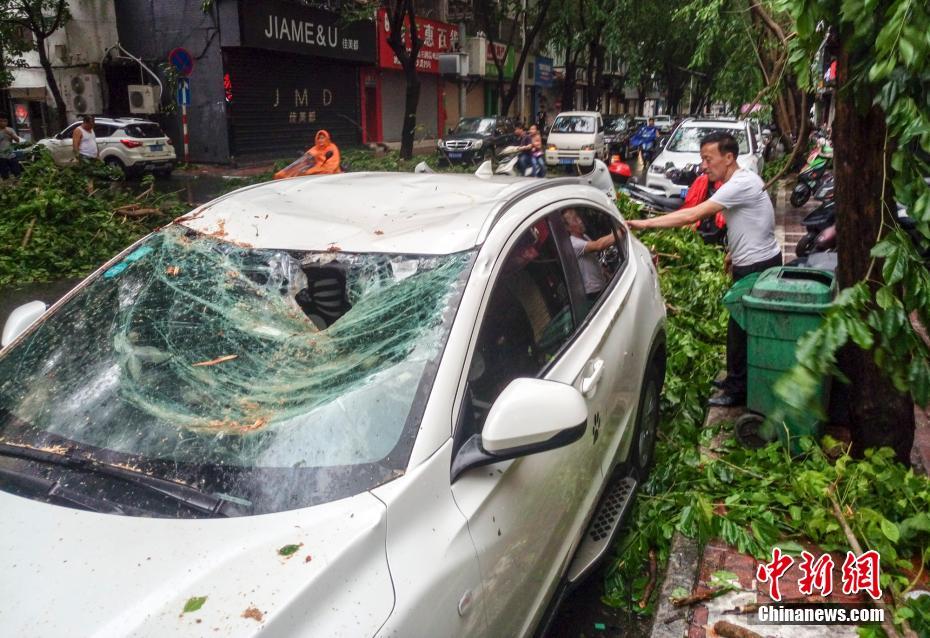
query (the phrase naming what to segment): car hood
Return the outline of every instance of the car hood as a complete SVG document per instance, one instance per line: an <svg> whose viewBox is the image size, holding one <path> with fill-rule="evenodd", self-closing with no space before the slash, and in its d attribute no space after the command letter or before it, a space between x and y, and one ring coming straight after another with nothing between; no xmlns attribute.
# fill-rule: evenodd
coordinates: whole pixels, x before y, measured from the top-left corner
<svg viewBox="0 0 930 638"><path fill-rule="evenodd" d="M443 138L445 141L454 140L466 140L485 139L491 136L488 134L479 134L461 134L449 135Z"/></svg>
<svg viewBox="0 0 930 638"><path fill-rule="evenodd" d="M390 614L395 598L385 555L385 506L369 493L315 507L269 515L223 519L155 519L93 513L38 502L2 492L0 506L4 513L0 527L0 568L4 574L0 591L6 610L0 623L5 636L151 637L220 635L225 637L310 635L329 636L373 636ZM194 599L206 597L199 609Z"/></svg>

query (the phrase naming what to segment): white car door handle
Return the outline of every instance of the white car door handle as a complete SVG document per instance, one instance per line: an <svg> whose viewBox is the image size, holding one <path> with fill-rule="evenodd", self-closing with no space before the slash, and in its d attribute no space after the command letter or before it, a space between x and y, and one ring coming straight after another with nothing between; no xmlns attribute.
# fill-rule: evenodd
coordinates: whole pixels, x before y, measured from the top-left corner
<svg viewBox="0 0 930 638"><path fill-rule="evenodd" d="M601 359L597 359L590 362L590 371L582 378L581 391L584 396L589 396L594 394L599 380L603 373L604 369L604 361Z"/></svg>

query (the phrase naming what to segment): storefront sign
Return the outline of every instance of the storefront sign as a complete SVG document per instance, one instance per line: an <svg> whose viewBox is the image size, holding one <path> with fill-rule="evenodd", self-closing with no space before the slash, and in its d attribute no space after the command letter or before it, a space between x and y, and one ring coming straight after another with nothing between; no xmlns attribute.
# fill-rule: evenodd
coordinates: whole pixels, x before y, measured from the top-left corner
<svg viewBox="0 0 930 638"><path fill-rule="evenodd" d="M418 72L438 74L439 70L438 58L439 54L452 51L458 40L458 29L453 25L423 18L417 16L416 20L417 34L422 43L418 54L416 67ZM382 7L378 12L378 47L379 67L393 69L402 69L401 64L388 43L388 37L390 33L390 22L388 12ZM409 33L409 20L405 20L402 37L408 53L412 46Z"/></svg>
<svg viewBox="0 0 930 638"><path fill-rule="evenodd" d="M535 84L540 87L549 88L553 86L553 67L554 63L553 59L545 57L537 56L536 59L536 65Z"/></svg>
<svg viewBox="0 0 930 638"><path fill-rule="evenodd" d="M494 61L496 56L498 61L503 63L504 79L510 79L514 76L515 62L514 50L505 44L488 41L486 56L486 65L485 78L498 79L498 68Z"/></svg>
<svg viewBox="0 0 930 638"><path fill-rule="evenodd" d="M337 14L279 0L240 0L240 15L243 46L368 63L375 63L375 45L373 25L368 21L343 24Z"/></svg>

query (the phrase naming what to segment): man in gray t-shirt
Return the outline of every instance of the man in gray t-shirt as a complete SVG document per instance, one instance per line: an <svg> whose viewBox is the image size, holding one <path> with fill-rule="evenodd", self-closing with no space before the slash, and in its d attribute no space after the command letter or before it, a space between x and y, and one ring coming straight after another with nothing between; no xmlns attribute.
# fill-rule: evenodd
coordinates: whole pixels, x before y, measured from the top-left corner
<svg viewBox="0 0 930 638"><path fill-rule="evenodd" d="M723 185L707 200L695 206L650 219L627 221L630 229L669 228L692 225L723 210L727 223L728 253L724 261L729 269L731 265L734 282L754 272L759 272L782 264L781 251L774 234L774 209L760 177L739 167L736 160L740 148L732 135L715 131L701 140L702 167L711 183L722 180ZM727 378L718 385L724 393L708 401L711 406L729 407L746 404L746 332L731 318L728 325L727 350Z"/></svg>
<svg viewBox="0 0 930 638"><path fill-rule="evenodd" d="M567 208L562 211L563 222L569 233L573 250L577 259L586 295L592 302L596 299L606 286L607 282L598 259L597 253L614 244L615 236L611 233L593 241L586 233L584 221L574 208Z"/></svg>

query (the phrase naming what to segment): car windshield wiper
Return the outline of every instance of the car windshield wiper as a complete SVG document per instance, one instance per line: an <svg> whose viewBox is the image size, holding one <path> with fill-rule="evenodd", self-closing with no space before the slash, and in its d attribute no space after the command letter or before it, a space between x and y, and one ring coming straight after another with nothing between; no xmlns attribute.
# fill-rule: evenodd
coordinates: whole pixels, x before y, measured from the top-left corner
<svg viewBox="0 0 930 638"><path fill-rule="evenodd" d="M194 510L216 517L230 516L230 502L224 499L185 484L149 475L130 467L110 464L88 457L75 455L69 448L62 446L53 446L47 449L32 446L0 442L0 456L16 457L112 477L137 486L141 486L182 503Z"/></svg>

